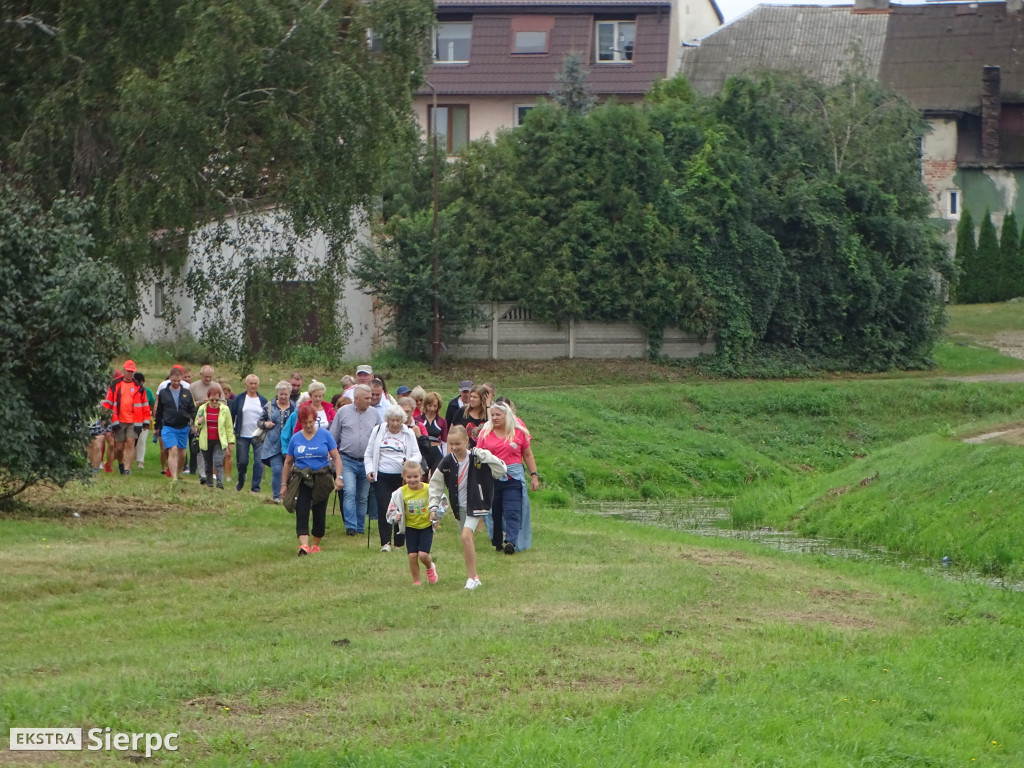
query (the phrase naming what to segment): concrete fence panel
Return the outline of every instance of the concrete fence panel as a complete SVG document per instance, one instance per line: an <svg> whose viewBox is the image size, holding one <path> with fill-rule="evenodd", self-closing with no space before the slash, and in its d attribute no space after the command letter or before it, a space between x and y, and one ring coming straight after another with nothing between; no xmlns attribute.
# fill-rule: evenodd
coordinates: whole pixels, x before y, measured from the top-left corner
<svg viewBox="0 0 1024 768"><path fill-rule="evenodd" d="M509 302L495 302L480 307L481 315L489 320L464 334L457 343L446 348L446 356L464 359L552 359L561 357L598 359L607 358L641 358L647 355L646 337L641 327L631 323L613 322L571 321L560 327L532 320L529 311ZM676 328L665 329L661 352L669 358L687 358L716 351L714 341L701 342L695 335Z"/></svg>

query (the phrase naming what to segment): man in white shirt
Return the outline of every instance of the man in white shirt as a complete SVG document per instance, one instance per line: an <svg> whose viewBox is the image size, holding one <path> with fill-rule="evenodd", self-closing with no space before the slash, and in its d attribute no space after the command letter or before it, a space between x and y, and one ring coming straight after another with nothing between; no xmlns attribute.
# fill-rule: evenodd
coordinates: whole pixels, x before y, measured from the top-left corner
<svg viewBox="0 0 1024 768"><path fill-rule="evenodd" d="M362 364L357 367L356 371L355 384L347 388L343 392L343 396L348 398L354 402L354 397L353 393L355 385L363 385L368 387L373 377L373 370L371 366L367 364Z"/></svg>

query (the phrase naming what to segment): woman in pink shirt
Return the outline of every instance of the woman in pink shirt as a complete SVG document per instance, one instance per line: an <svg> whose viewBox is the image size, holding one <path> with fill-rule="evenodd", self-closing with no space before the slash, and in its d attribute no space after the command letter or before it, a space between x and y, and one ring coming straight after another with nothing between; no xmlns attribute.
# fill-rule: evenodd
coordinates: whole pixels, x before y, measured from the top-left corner
<svg viewBox="0 0 1024 768"><path fill-rule="evenodd" d="M519 537L523 514L524 489L527 485L526 474L529 470L529 490L536 491L539 487L539 478L533 453L530 446L531 436L525 425L518 421L508 404L496 401L488 410L489 419L479 432L476 445L501 459L507 466L507 474L501 479L495 481L492 508L492 542L497 550L510 555L527 547L519 545Z"/></svg>

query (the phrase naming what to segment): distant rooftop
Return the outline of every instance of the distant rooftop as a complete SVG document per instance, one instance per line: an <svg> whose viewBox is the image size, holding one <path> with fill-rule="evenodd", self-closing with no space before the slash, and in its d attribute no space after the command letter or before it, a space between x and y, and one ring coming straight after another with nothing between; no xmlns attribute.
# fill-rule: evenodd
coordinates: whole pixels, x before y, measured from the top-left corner
<svg viewBox="0 0 1024 768"><path fill-rule="evenodd" d="M697 47L684 47L680 60L680 69L699 93L710 94L719 91L728 77L742 73L752 74L767 70L799 71L831 83L839 82L844 69L853 61L859 59L870 76L878 78L889 15L876 13L854 13L852 6L795 5L791 6L760 5L742 17L704 38Z"/></svg>
<svg viewBox="0 0 1024 768"><path fill-rule="evenodd" d="M684 48L680 58L680 69L699 93L716 93L730 75L775 69L803 72L834 84L848 65L859 59L867 73L903 94L921 110L978 112L980 108L982 66L1000 66L1003 102L1024 102L1024 13L1007 13L1005 2L929 3L922 5L891 5L888 9L860 11L851 6L761 5L730 24L705 37L698 46Z"/></svg>
<svg viewBox="0 0 1024 768"><path fill-rule="evenodd" d="M978 112L980 108L982 68L987 65L1000 66L1002 101L1024 102L1024 14L1007 14L1004 2L983 3L951 3L893 6L881 67L881 81L906 96L918 109Z"/></svg>

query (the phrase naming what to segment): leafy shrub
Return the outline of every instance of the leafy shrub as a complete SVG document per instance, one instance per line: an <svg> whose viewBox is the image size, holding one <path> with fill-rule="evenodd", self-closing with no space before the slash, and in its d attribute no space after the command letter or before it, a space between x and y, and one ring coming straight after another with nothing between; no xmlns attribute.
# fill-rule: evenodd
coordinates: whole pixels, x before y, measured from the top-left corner
<svg viewBox="0 0 1024 768"><path fill-rule="evenodd" d="M0 499L11 498L35 483L52 482L60 485L88 475L85 456L90 426L109 381L109 363L126 327L123 286L114 269L89 255L91 240L85 221L89 205L60 196L46 212L9 181L0 182L0 296L0 392L0 417L7 426L5 438L0 444Z"/></svg>

